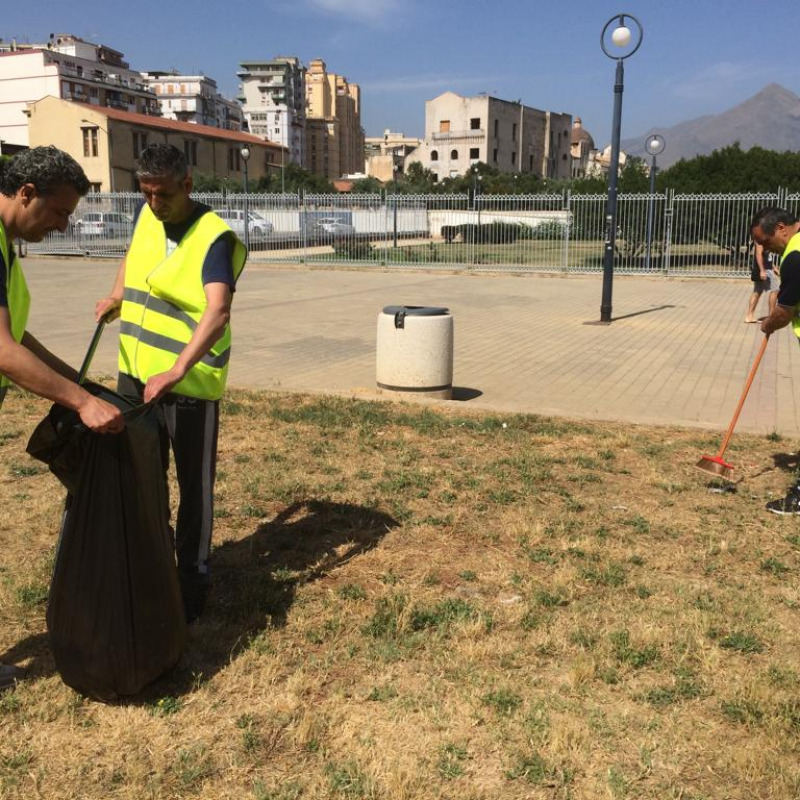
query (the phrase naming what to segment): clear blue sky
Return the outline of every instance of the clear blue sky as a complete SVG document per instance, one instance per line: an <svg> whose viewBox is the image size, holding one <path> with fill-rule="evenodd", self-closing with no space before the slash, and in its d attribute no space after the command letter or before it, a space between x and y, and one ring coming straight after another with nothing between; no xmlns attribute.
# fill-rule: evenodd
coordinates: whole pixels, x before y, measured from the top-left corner
<svg viewBox="0 0 800 800"><path fill-rule="evenodd" d="M331 70L362 86L362 121L368 135L379 135L385 128L420 136L424 133L424 102L447 90L469 95L482 92L540 108L580 116L599 147L610 140L615 64L599 49L600 32L608 19L621 12L635 14L645 27L642 47L626 62L622 138L732 107L773 81L800 95L800 59L785 34L797 20L797 1L779 0L762 4L746 0L669 0L610 3L604 0L561 2L526 0L244 0L149 1L5 2L0 37L44 41L51 32L69 33L122 50L133 69L177 69L191 74L200 71L216 80L224 96L235 97L237 89L236 71L240 60L296 54L306 65L312 58L323 58Z"/></svg>

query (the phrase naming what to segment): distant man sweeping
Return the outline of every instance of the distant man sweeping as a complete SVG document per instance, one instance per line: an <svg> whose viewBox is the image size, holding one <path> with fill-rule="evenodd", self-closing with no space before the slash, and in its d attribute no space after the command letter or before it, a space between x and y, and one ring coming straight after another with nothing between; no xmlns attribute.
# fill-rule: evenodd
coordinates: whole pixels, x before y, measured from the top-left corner
<svg viewBox="0 0 800 800"><path fill-rule="evenodd" d="M761 330L767 335L786 326L791 323L796 336L800 339L800 221L789 211L771 206L760 209L751 220L751 231L754 241L763 247L765 251L781 255L780 285L776 307L762 323ZM766 507L770 512L782 515L800 515L800 472L785 498L769 502Z"/></svg>
<svg viewBox="0 0 800 800"><path fill-rule="evenodd" d="M76 411L85 425L98 432L118 432L125 426L122 414L116 407L92 395L76 383L77 373L48 350L27 330L30 297L19 260L12 244L15 238L30 242L39 242L51 231L64 231L81 197L89 191L90 184L82 169L72 157L54 147L37 147L20 153L0 166L0 406L11 383ZM0 691L11 687L22 672L15 667L0 664Z"/></svg>

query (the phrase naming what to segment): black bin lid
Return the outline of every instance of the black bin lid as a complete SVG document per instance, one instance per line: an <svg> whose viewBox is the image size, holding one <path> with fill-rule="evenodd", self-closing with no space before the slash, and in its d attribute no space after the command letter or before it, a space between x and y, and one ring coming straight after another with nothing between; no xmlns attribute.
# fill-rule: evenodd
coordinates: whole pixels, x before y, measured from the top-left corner
<svg viewBox="0 0 800 800"><path fill-rule="evenodd" d="M394 305L384 307L383 312L385 314L392 315L403 314L407 316L436 316L449 314L449 309L442 307L416 306L411 306Z"/></svg>

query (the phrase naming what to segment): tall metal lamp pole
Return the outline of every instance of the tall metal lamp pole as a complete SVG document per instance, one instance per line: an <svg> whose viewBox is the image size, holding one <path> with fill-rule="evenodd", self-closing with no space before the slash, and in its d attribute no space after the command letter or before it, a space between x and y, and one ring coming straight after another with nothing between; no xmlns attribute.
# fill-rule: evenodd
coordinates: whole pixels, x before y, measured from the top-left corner
<svg viewBox="0 0 800 800"><path fill-rule="evenodd" d="M243 179L244 201L244 241L245 247L249 250L250 245L249 238L249 230L250 226L249 215L249 202L248 194L249 190L248 181L248 161L251 153L248 147L243 146L240 152L243 164Z"/></svg>
<svg viewBox="0 0 800 800"><path fill-rule="evenodd" d="M621 131L622 97L624 86L624 74L623 61L637 51L643 39L643 28L639 20L629 14L618 14L610 19L604 27L601 36L601 47L605 55L616 61L616 76L614 90L614 104L612 128L611 154L608 175L608 187L606 221L606 235L603 268L603 281L600 323L611 323L613 280L613 264L616 241L617 215L617 187L619 164ZM635 27L634 32L628 27L627 22L632 22ZM609 44L616 48L613 52L609 48Z"/></svg>
<svg viewBox="0 0 800 800"><path fill-rule="evenodd" d="M664 151L665 145L665 140L660 134L655 134L647 138L645 145L645 149L651 156L650 179L648 207L647 227L646 238L646 261L645 268L648 272L651 267L651 252L653 229L653 208L655 189L655 181L657 170L657 155Z"/></svg>

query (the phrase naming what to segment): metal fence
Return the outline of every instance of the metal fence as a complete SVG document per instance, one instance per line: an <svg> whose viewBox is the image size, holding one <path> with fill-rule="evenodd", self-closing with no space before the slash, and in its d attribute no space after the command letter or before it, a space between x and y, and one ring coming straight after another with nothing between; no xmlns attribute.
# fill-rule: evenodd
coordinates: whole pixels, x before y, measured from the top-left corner
<svg viewBox="0 0 800 800"><path fill-rule="evenodd" d="M249 245L251 262L325 265L344 264L365 266L522 272L598 272L602 270L606 220L606 195L408 195L388 193L369 195L254 194L197 194L194 198L214 208ZM776 204L797 213L800 209L800 195L779 191L767 194L682 195L668 193L619 195L618 204L615 268L616 272L695 276L742 276L748 274L751 249L749 222L757 208ZM66 232L49 234L43 242L28 245L28 253L119 257L129 244L135 210L143 199L136 193L94 193L82 199Z"/></svg>

